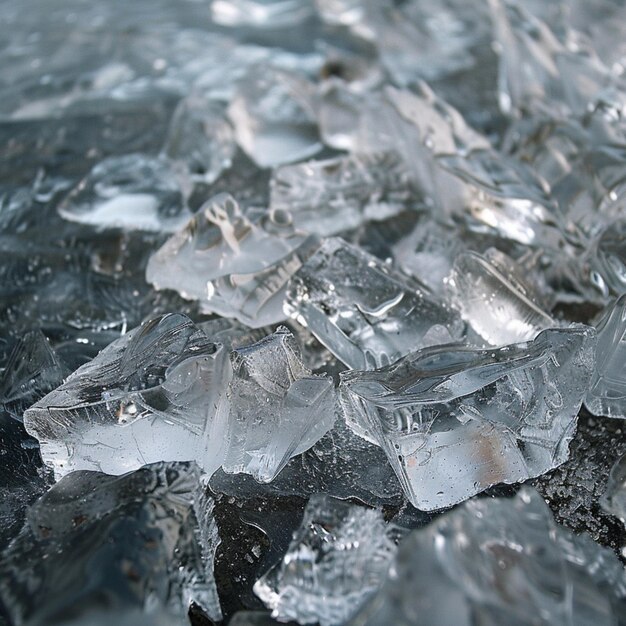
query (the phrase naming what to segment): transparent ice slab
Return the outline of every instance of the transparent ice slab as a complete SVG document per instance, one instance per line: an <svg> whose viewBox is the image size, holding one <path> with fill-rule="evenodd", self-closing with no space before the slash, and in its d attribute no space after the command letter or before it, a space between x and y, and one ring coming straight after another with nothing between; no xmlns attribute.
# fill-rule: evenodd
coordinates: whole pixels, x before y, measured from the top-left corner
<svg viewBox="0 0 626 626"><path fill-rule="evenodd" d="M604 298L608 298L612 295L620 296L626 292L626 220L618 220L609 224L594 240L588 254L588 260L590 271L590 279L599 290Z"/></svg>
<svg viewBox="0 0 626 626"><path fill-rule="evenodd" d="M190 213L185 204L185 183L168 161L139 154L132 154L119 157L110 157L95 165L91 171L69 194L58 209L61 216L69 220L104 228L116 228L162 232L174 232L189 219Z"/></svg>
<svg viewBox="0 0 626 626"><path fill-rule="evenodd" d="M257 213L253 215L245 215L239 205L230 195L221 194L206 202L183 229L174 235L151 257L146 270L146 279L158 289L174 289L187 299L198 300L203 311L235 318L252 327L263 327L286 319L282 309L288 281L317 246L315 238L295 228L289 213L283 210Z"/></svg>
<svg viewBox="0 0 626 626"><path fill-rule="evenodd" d="M396 551L397 529L384 523L381 510L374 510L340 501L319 493L309 499L301 526L296 532L287 552L279 563L254 584L254 591L272 611L272 616L282 621L295 620L301 624L319 624L323 626L333 626L345 623L358 609L383 581Z"/></svg>
<svg viewBox="0 0 626 626"><path fill-rule="evenodd" d="M626 419L626 294L620 297L615 303L609 306L596 326L598 334L597 356L587 395L585 399L585 406L594 415Z"/></svg>
<svg viewBox="0 0 626 626"><path fill-rule="evenodd" d="M568 458L568 445L575 433L578 413L586 392L594 362L595 330L581 325L565 329L549 329L541 332L534 341L486 350L450 345L427 348L411 354L392 365L377 371L357 371L341 373L341 399L348 423L356 433L381 446L398 477L407 497L417 509L431 511L456 504L498 483L515 483L540 475L558 466Z"/></svg>
<svg viewBox="0 0 626 626"><path fill-rule="evenodd" d="M425 528L415 531L401 543L394 564L382 589L349 624L353 626L379 626L383 624L469 626L479 621L484 624L567 624L578 626L589 624L614 625L626 619L624 599L626 584L623 566L612 552L595 544L588 537L575 535L555 523L549 509L537 492L525 487L513 498L489 498L475 499L437 519Z"/></svg>
<svg viewBox="0 0 626 626"><path fill-rule="evenodd" d="M213 559L219 540L212 512L213 502L200 485L200 472L194 464L178 463L158 463L115 478L98 472L79 471L65 477L30 508L22 531L3 553L0 565L0 596L14 623L34 625L57 624L85 624L90 617L104 608L112 612L141 611L149 614L170 611L176 616L183 618L192 602L200 606L215 621L222 617L213 575Z"/></svg>
<svg viewBox="0 0 626 626"><path fill-rule="evenodd" d="M330 238L323 241L322 245L294 276L290 284L285 309L289 316L308 328L334 355L351 368L368 369L389 364L411 351L439 341L439 329L451 340L462 336L464 325L457 314L429 294L425 288L396 272L376 258L338 238Z"/></svg>
<svg viewBox="0 0 626 626"><path fill-rule="evenodd" d="M216 343L182 314L170 314L154 319L128 333L107 347L92 361L79 368L58 388L33 405L25 414L25 426L40 442L44 461L52 466L58 478L75 469L94 469L117 475L156 461L196 461L209 476L223 464L226 471L251 473L259 481L271 480L293 456L309 448L331 428L335 418L335 393L332 379L327 376L314 376L302 363L296 340L284 327L255 344L237 347L231 353L222 343Z"/></svg>
<svg viewBox="0 0 626 626"><path fill-rule="evenodd" d="M239 145L259 167L273 167L311 157L321 149L314 106L314 86L300 75L278 69L269 65L260 65L252 68L240 82L235 94L228 107L228 115L234 127L236 139Z"/></svg>
<svg viewBox="0 0 626 626"><path fill-rule="evenodd" d="M496 346L532 340L541 330L557 326L559 324L535 302L532 297L517 280L514 272L504 274L507 268L499 268L482 255L469 251L458 255L446 282L451 301L460 312L464 320L489 344ZM507 259L509 266L515 270L515 264L511 259Z"/></svg>
<svg viewBox="0 0 626 626"><path fill-rule="evenodd" d="M312 161L278 168L272 175L270 209L290 211L296 227L323 236L328 236L356 228L368 220L383 220L399 213L412 205L412 191L407 170L398 157L392 154L380 154L371 156L358 157L353 155L337 157L321 161Z"/></svg>
<svg viewBox="0 0 626 626"><path fill-rule="evenodd" d="M619 518L623 524L626 524L626 455L624 455L612 466L605 490L600 500L600 505L604 511Z"/></svg>

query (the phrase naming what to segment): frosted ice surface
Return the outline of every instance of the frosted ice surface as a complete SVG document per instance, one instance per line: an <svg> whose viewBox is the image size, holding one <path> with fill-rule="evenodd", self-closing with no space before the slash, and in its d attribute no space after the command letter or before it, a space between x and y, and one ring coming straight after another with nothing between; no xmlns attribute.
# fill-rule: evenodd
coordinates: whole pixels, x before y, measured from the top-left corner
<svg viewBox="0 0 626 626"><path fill-rule="evenodd" d="M605 492L600 499L600 503L603 509L608 513L614 515L620 519L626 525L626 454L615 463L611 469Z"/></svg>
<svg viewBox="0 0 626 626"><path fill-rule="evenodd" d="M612 552L595 544L588 537L575 535L555 523L547 505L533 489L525 488L513 498L475 499L437 519L426 527L415 531L401 543L394 563L383 587L349 624L359 626L436 624L440 626L469 626L477 623L492 624L538 625L567 624L578 626L590 624L612 625L622 623L626 617L625 603L626 583L623 566Z"/></svg>
<svg viewBox="0 0 626 626"><path fill-rule="evenodd" d="M384 220L397 214L411 205L412 193L408 172L398 157L391 153L361 157L349 155L321 161L309 161L300 164L284 166L274 171L271 183L271 209L290 211L296 227L325 237L358 227L366 220Z"/></svg>
<svg viewBox="0 0 626 626"><path fill-rule="evenodd" d="M200 486L200 473L196 465L183 463L158 463L121 476L110 476L96 472L79 471L65 477L29 509L26 522L21 532L5 551L0 562L0 596L14 623L44 626L51 623L85 624L91 613L103 610L157 613L167 610L183 618L192 602L198 604L215 621L222 617L213 576L213 558L218 542L217 528L212 515L213 503ZM32 603L33 595L39 599Z"/></svg>
<svg viewBox="0 0 626 626"><path fill-rule="evenodd" d="M305 511L304 518L281 562L255 583L254 591L272 611L272 616L282 621L296 620L301 624L318 624L325 626L342 624L353 615L368 597L374 593L385 577L396 550L397 529L385 524L381 511L350 504L319 494L311 497Z"/></svg>
<svg viewBox="0 0 626 626"><path fill-rule="evenodd" d="M228 445L223 467L226 472L249 472L260 482L270 482L292 457L308 449L331 428L335 419L335 393L333 379L328 376L315 376L302 363L296 339L285 327L280 327L275 333L252 345L239 347L231 352L233 375L228 391L229 400L231 404L227 437Z"/></svg>
<svg viewBox="0 0 626 626"><path fill-rule="evenodd" d="M169 314L154 319L117 340L69 377L66 382L31 407L25 414L25 424L29 432L39 439L44 459L60 477L75 469L95 469L118 475L151 462L195 460L209 476L223 464L227 471L249 473L259 480L270 480L295 455L309 448L331 428L335 418L335 393L332 379L327 376L315 376L303 365L294 337L284 328L255 344L237 348L229 353L223 344L215 343L182 314Z"/></svg>
<svg viewBox="0 0 626 626"><path fill-rule="evenodd" d="M435 510L458 503L495 484L519 482L544 473L564 462L568 456L568 445L576 430L577 414L586 392L594 362L595 332L591 327L579 326L561 330L549 329L541 332L534 341L486 350L457 346L430 347L411 354L392 365L377 371L342 372L341 398L349 425L359 434L383 448L401 483L407 497L417 509Z"/></svg>
<svg viewBox="0 0 626 626"><path fill-rule="evenodd" d="M225 389L229 379L228 356L222 345L214 343L183 314L169 314L154 319L131 331L108 346L94 359L79 368L62 385L29 408L24 417L27 430L40 441L44 461L52 466L58 478L76 469L88 469L120 474L153 462L197 459L206 472L214 471L220 464L220 453L227 416Z"/></svg>
<svg viewBox="0 0 626 626"><path fill-rule="evenodd" d="M221 194L206 202L183 229L174 235L150 258L146 271L146 279L158 289L174 289L187 299L198 300L203 311L235 318L252 327L261 327L286 319L282 309L288 281L317 245L315 238L295 228L289 213L283 210L256 213L250 216L243 213L236 201L228 194Z"/></svg>
<svg viewBox="0 0 626 626"><path fill-rule="evenodd" d="M169 162L139 154L131 154L119 157L109 157L94 166L90 173L74 188L59 206L59 215L69 220L105 228L118 228L162 232L174 232L191 217L185 202L184 183Z"/></svg>
<svg viewBox="0 0 626 626"><path fill-rule="evenodd" d="M532 340L542 330L559 325L548 314L521 289L514 275L504 273L484 256L473 252L465 252L457 256L447 282L452 304L460 311L462 318L490 345L501 345ZM509 259L510 265L515 263Z"/></svg>
<svg viewBox="0 0 626 626"><path fill-rule="evenodd" d="M607 309L597 325L598 341L596 361L585 402L586 408L594 415L626 419L626 293Z"/></svg>
<svg viewBox="0 0 626 626"><path fill-rule="evenodd" d="M215 181L221 173L231 165L236 149L232 128L226 119L222 110L216 103L197 95L191 95L180 102L172 117L165 145L163 151L166 156L175 161L182 163L193 180L209 184Z"/></svg>
<svg viewBox="0 0 626 626"><path fill-rule="evenodd" d="M236 140L240 146L259 167L272 167L308 158L312 156L321 149L314 106L314 86L304 78L297 74L278 69L269 65L260 65L251 68L245 77L240 81L235 94L228 107L228 115L234 127Z"/></svg>
<svg viewBox="0 0 626 626"><path fill-rule="evenodd" d="M394 271L376 258L338 238L328 238L319 249L294 276L290 284L285 310L291 317L307 327L334 355L351 368L367 369L389 364L411 351L428 344L427 332L435 325L445 327L452 338L462 337L464 326L457 313L438 301L416 283Z"/></svg>
<svg viewBox="0 0 626 626"><path fill-rule="evenodd" d="M268 28L272 29L292 26L296 25L313 14L313 0L211 0L211 17L218 24L230 27L245 27Z"/></svg>

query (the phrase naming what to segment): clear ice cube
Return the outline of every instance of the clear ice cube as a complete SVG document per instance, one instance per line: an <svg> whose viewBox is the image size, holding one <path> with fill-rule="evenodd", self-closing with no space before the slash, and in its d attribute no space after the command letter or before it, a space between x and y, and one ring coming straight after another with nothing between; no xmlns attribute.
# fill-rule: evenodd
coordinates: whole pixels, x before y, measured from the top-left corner
<svg viewBox="0 0 626 626"><path fill-rule="evenodd" d="M158 289L174 289L187 299L198 300L203 311L235 318L252 327L258 328L284 320L283 304L288 282L317 244L315 238L295 228L289 213L283 210L259 212L251 216L244 214L239 205L230 195L220 194L205 203L183 229L174 235L150 258L146 271L146 279Z"/></svg>
<svg viewBox="0 0 626 626"><path fill-rule="evenodd" d="M0 597L14 623L38 625L51 624L84 624L104 608L110 611L141 611L149 614L169 611L184 618L191 603L197 604L215 621L222 617L213 575L213 559L219 540L212 512L213 502L200 485L200 472L194 464L178 463L158 463L121 476L111 476L96 472L79 471L66 476L30 508L24 528L3 553L0 565Z"/></svg>
<svg viewBox="0 0 626 626"><path fill-rule="evenodd" d="M596 326L598 334L597 356L587 395L585 399L585 407L594 415L626 419L626 294L620 297L616 302L608 307L603 316Z"/></svg>
<svg viewBox="0 0 626 626"><path fill-rule="evenodd" d="M515 483L540 475L558 466L568 458L568 445L576 430L577 416L594 366L595 329L581 325L565 329L543 330L534 341L486 350L450 345L427 348L409 355L392 365L377 371L355 371L342 373L341 398L348 423L357 433L383 448L401 483L407 497L416 508L431 511L456 504L498 483Z"/></svg>
<svg viewBox="0 0 626 626"><path fill-rule="evenodd" d="M461 337L465 327L458 314L441 303L416 283L394 271L376 258L338 238L329 238L292 278L284 310L294 319L308 328L334 355L351 368L365 369L383 366L393 362L405 354L428 344L428 333L433 326L444 326L452 339Z"/></svg>
<svg viewBox="0 0 626 626"><path fill-rule="evenodd" d="M353 626L378 626L382 624L468 626L478 623L528 625L567 624L581 626L588 624L614 625L626 619L625 603L626 581L623 567L613 552L599 546L586 537L575 535L555 523L549 508L537 492L525 487L513 498L484 498L472 500L410 534L401 544L384 586L348 625Z"/></svg>
<svg viewBox="0 0 626 626"><path fill-rule="evenodd" d="M57 209L61 216L68 220L100 227L161 232L173 232L186 223L190 216L185 200L185 182L168 161L139 154L132 154L119 157L109 157L95 165L87 176L77 184Z"/></svg>
<svg viewBox="0 0 626 626"><path fill-rule="evenodd" d="M311 497L305 511L304 518L281 562L258 580L254 586L254 591L272 611L272 616L282 621L295 620L301 624L319 624L323 626L334 626L345 623L377 589L385 577L396 550L397 529L384 523L382 512L343 502L325 495L319 494Z"/></svg>

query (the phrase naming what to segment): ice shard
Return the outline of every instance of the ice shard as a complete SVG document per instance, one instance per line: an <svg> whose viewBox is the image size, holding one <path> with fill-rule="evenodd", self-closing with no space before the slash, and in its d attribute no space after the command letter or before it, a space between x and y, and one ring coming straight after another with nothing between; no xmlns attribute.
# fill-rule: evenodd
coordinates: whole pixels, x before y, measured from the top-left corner
<svg viewBox="0 0 626 626"><path fill-rule="evenodd" d="M540 475L558 466L567 459L569 442L575 434L578 413L586 392L594 362L595 329L581 325L565 329L545 329L531 342L484 350L460 346L437 346L418 351L381 370L344 372L341 376L342 402L349 425L359 434L383 448L401 483L407 497L417 509L431 511L456 504L498 483L515 483Z"/></svg>
<svg viewBox="0 0 626 626"><path fill-rule="evenodd" d="M296 227L323 236L328 236L356 228L368 220L383 220L393 216L411 206L413 194L407 170L398 157L392 154L380 154L372 156L360 157L353 155L343 156L321 161L310 161L295 165L283 166L274 172L271 183L271 209L290 211Z"/></svg>
<svg viewBox="0 0 626 626"><path fill-rule="evenodd" d="M333 626L345 623L377 589L385 578L396 551L396 542L400 534L398 529L385 523L381 511L346 503L318 493L310 498L300 528L295 532L289 548L282 561L255 583L254 591L272 611L272 616L282 621L295 620L301 624L319 624L323 626Z"/></svg>
<svg viewBox="0 0 626 626"><path fill-rule="evenodd" d="M52 624L87 624L104 609L113 614L133 611L152 614L168 611L181 618L185 616L191 603L197 604L215 621L222 617L213 575L213 559L219 540L212 513L213 502L200 485L200 472L194 464L178 463L159 463L117 477L95 472L79 471L65 477L30 508L24 528L3 553L0 563L0 597L14 624L41 626Z"/></svg>
<svg viewBox="0 0 626 626"><path fill-rule="evenodd" d="M512 272L505 274L505 268L498 268L482 255L472 252L464 252L456 258L451 272L446 280L452 303L460 312L464 320L490 345L503 345L532 340L542 330L559 325L533 299L532 295L517 279L516 273ZM510 267L517 269L512 260L508 259Z"/></svg>
<svg viewBox="0 0 626 626"><path fill-rule="evenodd" d="M185 227L173 236L151 257L146 270L146 279L158 289L174 289L187 299L200 301L202 310L237 319L252 327L263 327L286 319L282 309L288 281L317 246L316 238L295 228L289 213L282 210L244 214L237 202L228 194L219 194L203 205Z"/></svg>
<svg viewBox="0 0 626 626"><path fill-rule="evenodd" d="M43 457L58 477L76 469L93 469L117 475L156 461L196 461L209 476L223 464L227 471L249 473L259 480L271 480L291 457L309 448L331 428L335 418L335 393L332 379L327 376L315 376L303 365L294 336L284 328L255 344L237 347L231 353L222 343L216 343L182 314L169 314L151 320L112 343L93 360L77 370L62 385L29 408L25 415L25 427L40 441Z"/></svg>
<svg viewBox="0 0 626 626"><path fill-rule="evenodd" d="M185 182L168 161L139 154L131 154L119 157L110 157L95 165L91 171L69 194L59 206L59 214L68 220L101 227L162 232L173 232L186 223L190 216L185 200L186 196Z"/></svg>
<svg viewBox="0 0 626 626"><path fill-rule="evenodd" d="M461 338L465 326L457 314L429 294L425 288L396 272L374 257L338 238L328 238L316 252L293 277L285 305L285 309L289 316L308 328L334 355L351 368L366 369L389 364L411 351L427 345L435 327L443 327L449 338Z"/></svg>
<svg viewBox="0 0 626 626"><path fill-rule="evenodd" d="M229 381L228 356L222 345L214 343L183 314L169 314L154 319L122 336L71 375L64 383L27 410L24 417L27 430L40 441L43 457L59 477L78 469L97 470L119 475L152 462L196 459L209 474L220 466L220 453L227 416L225 388Z"/></svg>
<svg viewBox="0 0 626 626"><path fill-rule="evenodd" d="M275 333L252 345L239 347L230 353L233 376L228 389L230 407L227 451L223 464L224 471L249 473L261 482L270 482L292 457L308 449L329 431L335 420L335 391L332 377L312 375L302 362L296 340L289 330L280 326Z"/></svg>
<svg viewBox="0 0 626 626"><path fill-rule="evenodd" d="M605 491L600 500L601 507L606 512L619 518L622 523L626 524L626 455L624 455L612 466Z"/></svg>
<svg viewBox="0 0 626 626"><path fill-rule="evenodd" d="M589 386L589 390L585 399L585 406L594 415L626 419L626 293L606 310L602 318L597 324L598 340L596 361Z"/></svg>
<svg viewBox="0 0 626 626"><path fill-rule="evenodd" d="M608 298L612 295L620 296L626 292L626 220L618 220L608 225L595 239L590 249L588 257L588 263L590 267L590 279L599 290L604 298Z"/></svg>
<svg viewBox="0 0 626 626"><path fill-rule="evenodd" d="M437 519L425 528L414 531L400 545L397 556L383 587L349 624L353 626L378 626L382 624L464 626L476 624L569 624L573 625L596 624L606 626L622 623L626 618L626 580L623 566L610 550L600 547L585 536L577 536L556 524L549 509L537 492L525 487L513 498L475 499Z"/></svg>
<svg viewBox="0 0 626 626"><path fill-rule="evenodd" d="M321 149L314 106L314 86L300 75L279 69L268 64L252 67L239 84L235 94L228 107L228 115L234 127L236 139L239 145L259 167L272 167L309 158Z"/></svg>
<svg viewBox="0 0 626 626"><path fill-rule="evenodd" d="M171 120L163 152L169 159L182 163L192 180L209 184L214 182L222 172L230 166L235 155L236 147L232 129L220 107L214 102L198 95L192 95L180 102Z"/></svg>

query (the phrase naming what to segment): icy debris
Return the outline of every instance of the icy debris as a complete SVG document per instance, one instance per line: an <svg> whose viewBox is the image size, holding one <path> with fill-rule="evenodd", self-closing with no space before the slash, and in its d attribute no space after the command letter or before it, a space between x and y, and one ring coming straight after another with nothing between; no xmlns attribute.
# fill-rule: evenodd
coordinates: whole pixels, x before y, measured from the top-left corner
<svg viewBox="0 0 626 626"><path fill-rule="evenodd" d="M255 344L237 348L231 353L221 344L214 343L183 314L169 314L154 319L112 343L95 358L72 374L65 383L31 407L25 414L25 426L40 442L44 459L60 477L75 469L95 469L118 475L151 462L195 460L209 476L223 464L227 470L250 473L259 480L271 480L290 458L311 446L331 428L335 417L333 380L326 376L314 376L302 364L294 337L284 328Z"/></svg>
<svg viewBox="0 0 626 626"><path fill-rule="evenodd" d="M200 486L200 473L196 465L183 463L160 463L117 477L94 472L78 471L64 478L30 508L24 528L3 554L0 563L0 596L14 623L34 626L54 623L85 624L92 612L97 614L104 607L114 612L140 610L151 614L166 610L183 617L192 602L200 606L215 621L222 617L213 576L213 556L219 541L212 513L213 503Z"/></svg>
<svg viewBox="0 0 626 626"><path fill-rule="evenodd" d="M608 298L612 295L620 296L626 292L626 220L619 220L610 224L595 238L588 255L588 261L590 268L590 280L599 290L604 298Z"/></svg>
<svg viewBox="0 0 626 626"><path fill-rule="evenodd" d="M236 146L231 126L225 118L222 109L216 103L198 95L192 95L180 102L172 117L163 153L172 160L182 163L187 170L192 180L209 184L215 181L224 170L231 166L236 150Z"/></svg>
<svg viewBox="0 0 626 626"><path fill-rule="evenodd" d="M168 161L139 154L130 154L119 157L109 157L94 166L90 173L74 188L59 206L59 214L68 220L100 227L163 232L174 232L188 220L190 215L185 203L185 183Z"/></svg>
<svg viewBox="0 0 626 626"><path fill-rule="evenodd" d="M272 167L308 158L318 152L322 146L319 138L315 110L315 94L314 85L298 74L278 69L269 65L259 65L251 68L239 83L237 90L228 107L228 115L234 127L236 139L239 145L259 167Z"/></svg>
<svg viewBox="0 0 626 626"><path fill-rule="evenodd" d="M626 581L623 566L612 552L595 544L585 536L577 536L556 524L546 504L534 490L524 488L513 498L475 499L437 519L425 528L415 531L401 543L396 559L382 588L349 624L353 626L377 626L381 624L428 624L469 626L478 620L486 624L600 624L607 626L622 622L626 617L625 603Z"/></svg>
<svg viewBox="0 0 626 626"><path fill-rule="evenodd" d="M250 27L274 29L294 26L308 18L313 14L313 5L312 0L211 0L211 18L218 24L230 27Z"/></svg>
<svg viewBox="0 0 626 626"><path fill-rule="evenodd" d="M612 467L606 487L606 489L600 500L601 507L606 512L619 518L622 523L626 524L626 455L623 455Z"/></svg>
<svg viewBox="0 0 626 626"><path fill-rule="evenodd" d="M597 325L598 337L596 361L585 402L586 408L594 415L626 419L626 293L608 308Z"/></svg>
<svg viewBox="0 0 626 626"><path fill-rule="evenodd" d="M398 158L392 154L379 154L368 157L342 156L322 161L311 161L279 168L274 172L271 183L271 210L291 211L295 227L324 236L328 236L356 228L367 220L384 220L397 214L411 205L412 191L407 171Z"/></svg>
<svg viewBox="0 0 626 626"><path fill-rule="evenodd" d="M198 300L203 311L235 318L252 327L262 327L286 319L282 309L288 281L317 246L316 238L296 229L288 212L281 210L244 214L238 204L230 195L221 194L206 202L183 229L174 235L151 257L146 270L146 279L158 289L174 289L187 299Z"/></svg>
<svg viewBox="0 0 626 626"><path fill-rule="evenodd" d="M541 332L534 341L486 350L457 346L437 346L416 352L381 370L342 372L342 402L348 423L357 433L383 448L401 483L407 497L416 508L429 511L451 506L496 484L520 482L555 468L567 459L569 442L575 433L578 412L586 391L594 361L595 331L591 327L579 326L561 330L549 329Z"/></svg>
<svg viewBox="0 0 626 626"><path fill-rule="evenodd" d="M227 454L222 464L225 471L250 473L260 482L270 482L291 458L308 449L331 428L335 420L335 396L333 379L328 376L315 376L303 365L295 337L284 327L280 327L275 333L255 344L235 349L231 354L233 377L228 390L230 407Z"/></svg>
<svg viewBox="0 0 626 626"><path fill-rule="evenodd" d="M381 511L368 509L340 501L322 494L311 497L305 511L304 518L281 562L255 583L254 591L272 611L272 617L285 621L292 619L301 624L318 624L325 626L341 625L354 614L367 598L375 592L385 577L396 550L396 543L399 533L397 528L385 524Z"/></svg>
<svg viewBox="0 0 626 626"><path fill-rule="evenodd" d="M429 331L435 326L444 327L450 339L459 338L463 335L464 325L457 314L428 294L425 288L396 272L372 256L338 238L329 238L324 241L318 250L293 277L284 309L293 319L306 326L334 355L351 368L368 369L389 364L411 351L429 344Z"/></svg>
<svg viewBox="0 0 626 626"><path fill-rule="evenodd" d="M450 297L453 304L460 312L464 320L489 344L496 346L532 340L543 329L559 326L532 298L516 279L515 273L504 273L485 257L473 252L464 252L457 257L447 281ZM508 266L514 268L514 262L508 258Z"/></svg>

